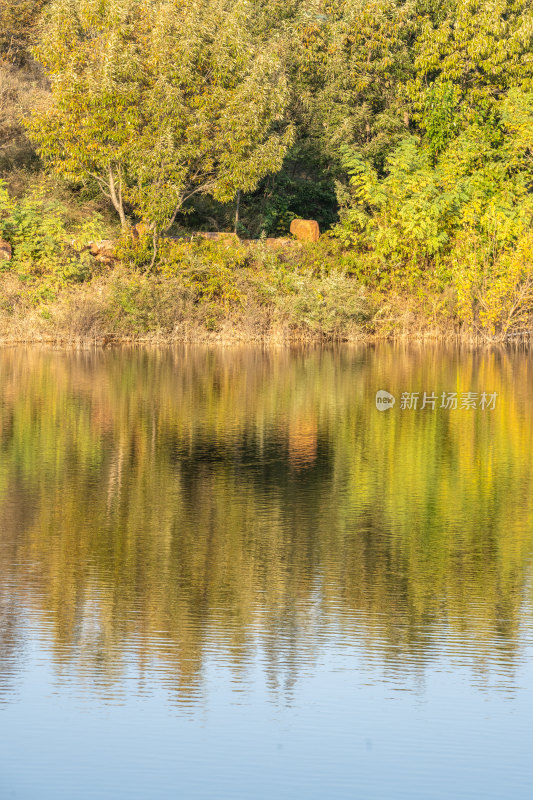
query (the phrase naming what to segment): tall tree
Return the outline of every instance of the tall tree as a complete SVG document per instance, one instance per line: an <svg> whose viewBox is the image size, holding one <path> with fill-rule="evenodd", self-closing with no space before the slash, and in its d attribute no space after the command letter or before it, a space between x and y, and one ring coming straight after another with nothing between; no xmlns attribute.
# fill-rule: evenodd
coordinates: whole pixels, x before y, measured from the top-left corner
<svg viewBox="0 0 533 800"><path fill-rule="evenodd" d="M395 143L404 135L409 121L408 106L401 87L413 74L413 45L418 26L415 3L411 0L342 0L336 4L321 2L322 11L301 27L303 74L311 76L305 81L312 99L309 104L316 133L321 136L323 147L330 157L339 161L341 146L355 147L380 165Z"/></svg>
<svg viewBox="0 0 533 800"><path fill-rule="evenodd" d="M197 194L206 194L227 202L240 190L251 191L265 174L279 170L293 132L283 121L288 95L287 82L276 43L254 37L247 0L54 0L43 25L37 54L49 73L52 85L52 103L43 111L35 111L28 125L46 164L70 180L95 183L115 207L124 228L128 226L127 209L148 222L154 233L154 244L162 231L168 230L188 199Z"/></svg>
<svg viewBox="0 0 533 800"><path fill-rule="evenodd" d="M407 82L406 89L412 101L415 118L436 152L442 149L448 141L471 124L488 123L491 127L498 126L501 104L512 87L528 92L533 91L533 9L529 0L444 0L421 14L421 27L414 49L415 72L411 81Z"/></svg>
<svg viewBox="0 0 533 800"><path fill-rule="evenodd" d="M282 46L292 89L287 113L296 131L295 141L278 176L265 180L261 192L244 200L244 218L249 205L255 214L260 207L263 212L263 226L272 231L283 231L294 216L311 214L325 227L332 225L337 217L336 181L346 179L342 161L342 147L356 148L381 169L388 154L405 134L410 122L408 99L402 87L413 75L413 45L419 25L415 0L286 0L254 0L257 28L271 31L274 26Z"/></svg>

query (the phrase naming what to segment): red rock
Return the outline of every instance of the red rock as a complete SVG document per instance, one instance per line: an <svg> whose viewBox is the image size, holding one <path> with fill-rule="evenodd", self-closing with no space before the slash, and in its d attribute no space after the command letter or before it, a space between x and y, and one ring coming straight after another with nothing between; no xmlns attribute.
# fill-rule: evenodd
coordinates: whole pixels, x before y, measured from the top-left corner
<svg viewBox="0 0 533 800"><path fill-rule="evenodd" d="M266 238L265 243L268 247L277 248L283 248L289 246L289 247L294 244L294 240L287 237L279 237L277 238Z"/></svg>
<svg viewBox="0 0 533 800"><path fill-rule="evenodd" d="M136 241L148 235L153 235L148 224L144 222L138 222L133 226L131 231L133 239Z"/></svg>
<svg viewBox="0 0 533 800"><path fill-rule="evenodd" d="M290 229L290 233L298 239L302 241L306 241L317 242L320 236L319 224L314 220L296 219L291 222Z"/></svg>
<svg viewBox="0 0 533 800"><path fill-rule="evenodd" d="M115 243L111 240L103 240L99 242L90 242L88 246L89 252L99 261L106 264L110 264L116 259L115 252Z"/></svg>

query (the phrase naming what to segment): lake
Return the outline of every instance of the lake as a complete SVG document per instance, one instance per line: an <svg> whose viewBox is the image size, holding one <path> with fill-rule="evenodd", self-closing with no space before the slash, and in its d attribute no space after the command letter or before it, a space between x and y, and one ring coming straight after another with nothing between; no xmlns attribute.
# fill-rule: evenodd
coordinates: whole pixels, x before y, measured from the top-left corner
<svg viewBox="0 0 533 800"><path fill-rule="evenodd" d="M395 799L530 798L533 790L533 468L533 366L528 350L385 345L293 350L232 348L126 349L67 352L33 348L3 349L0 358L0 797L27 800L82 800L98 798ZM379 408L378 390L395 398Z"/></svg>

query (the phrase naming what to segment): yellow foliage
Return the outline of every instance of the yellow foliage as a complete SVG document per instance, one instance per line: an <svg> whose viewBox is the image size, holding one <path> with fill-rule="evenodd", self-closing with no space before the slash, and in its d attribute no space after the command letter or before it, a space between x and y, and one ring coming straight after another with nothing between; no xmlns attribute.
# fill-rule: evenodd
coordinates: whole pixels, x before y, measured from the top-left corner
<svg viewBox="0 0 533 800"><path fill-rule="evenodd" d="M530 328L533 311L533 232L527 231L518 241L515 247L504 251L491 261L488 254L480 255L473 241L469 239L464 242L461 250L453 257L453 279L457 292L457 313L460 320L468 325L482 330L492 336L505 337L523 332Z"/></svg>

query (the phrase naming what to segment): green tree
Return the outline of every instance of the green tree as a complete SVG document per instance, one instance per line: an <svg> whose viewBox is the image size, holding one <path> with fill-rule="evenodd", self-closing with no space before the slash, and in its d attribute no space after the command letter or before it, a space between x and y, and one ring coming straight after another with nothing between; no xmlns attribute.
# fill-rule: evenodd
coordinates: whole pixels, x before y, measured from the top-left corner
<svg viewBox="0 0 533 800"><path fill-rule="evenodd" d="M320 130L324 148L338 164L341 146L350 146L356 148L380 168L388 152L404 135L409 122L408 104L400 88L413 74L412 46L417 28L414 2L395 0L343 0L335 4L324 4L324 13L313 26L307 25L303 61L310 59L308 71L317 72L313 68L316 63L321 63L322 80L314 92L311 107L316 129Z"/></svg>
<svg viewBox="0 0 533 800"><path fill-rule="evenodd" d="M288 97L287 82L276 42L265 42L254 35L246 0L59 0L54 0L42 28L38 55L51 77L53 102L45 109L35 111L29 125L44 162L71 181L96 184L117 210L124 229L128 226L127 210L149 223L154 234L154 254L160 233L169 229L186 202L196 194L206 194L227 202L240 190L251 191L265 174L279 170L293 133L283 120Z"/></svg>
<svg viewBox="0 0 533 800"><path fill-rule="evenodd" d="M412 44L417 26L416 11L413 0L406 3L395 0L299 0L254 0L256 29L262 36L276 34L285 60L291 91L287 114L295 130L295 141L288 153L281 172L264 180L259 191L244 200L243 217L252 229L264 229L273 234L286 231L294 216L311 216L319 220L321 228L329 228L337 219L336 180L345 180L345 173L341 157L341 145L356 148L381 169L389 152L405 134L409 119L407 99L399 89L413 74Z"/></svg>
<svg viewBox="0 0 533 800"><path fill-rule="evenodd" d="M533 61L533 12L524 0L448 0L428 9L418 4L422 22L413 44L414 72L398 91L411 99L412 127L417 135L409 134L386 157L383 171L376 169L376 159L364 158L360 148L345 149L345 164L350 176L350 190L342 194L342 234L360 249L373 254L381 272L388 276L395 263L417 265L411 276L420 279L420 267L434 265L444 258L464 260L464 242L468 240L480 276L491 281L492 266L524 237L533 222L531 140ZM384 80L391 70L383 70Z"/></svg>
<svg viewBox="0 0 533 800"><path fill-rule="evenodd" d="M415 76L405 85L413 103L415 117L438 151L449 139L473 122L487 121L491 126L498 123L500 105L512 87L527 91L533 90L533 10L528 0L447 0L438 4L422 15L421 29L414 48Z"/></svg>

